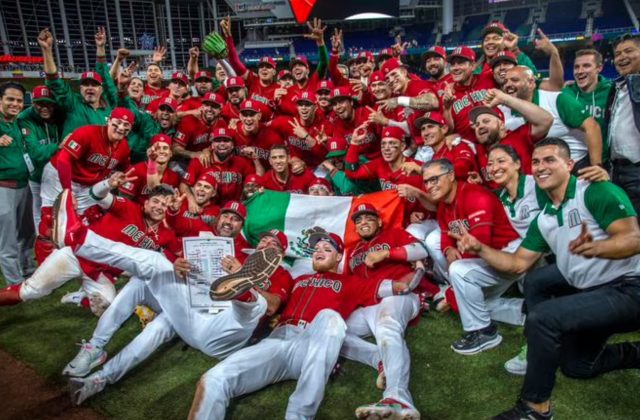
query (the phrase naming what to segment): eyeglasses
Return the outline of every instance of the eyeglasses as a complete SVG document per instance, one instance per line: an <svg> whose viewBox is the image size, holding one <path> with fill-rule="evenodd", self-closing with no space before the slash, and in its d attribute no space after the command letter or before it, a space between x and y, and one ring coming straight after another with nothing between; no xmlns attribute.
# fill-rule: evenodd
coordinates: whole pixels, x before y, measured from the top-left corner
<svg viewBox="0 0 640 420"><path fill-rule="evenodd" d="M446 171L444 173L430 177L426 179L424 179L424 184L429 186L433 186L438 184L440 178L452 172L453 171Z"/></svg>

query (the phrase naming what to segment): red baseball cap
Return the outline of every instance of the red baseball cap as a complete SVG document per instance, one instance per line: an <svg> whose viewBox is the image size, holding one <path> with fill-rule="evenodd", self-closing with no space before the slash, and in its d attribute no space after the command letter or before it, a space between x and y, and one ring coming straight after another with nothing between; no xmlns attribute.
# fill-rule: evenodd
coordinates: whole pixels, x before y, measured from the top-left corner
<svg viewBox="0 0 640 420"><path fill-rule="evenodd" d="M39 102L43 102L56 103L55 99L52 92L47 86L43 85L39 85L34 88L31 94L32 98L32 102L38 103Z"/></svg>
<svg viewBox="0 0 640 420"><path fill-rule="evenodd" d="M185 86L189 87L189 82L188 78L186 74L182 72L176 72L172 74L171 81L177 81L182 82Z"/></svg>
<svg viewBox="0 0 640 420"><path fill-rule="evenodd" d="M311 183L310 184L308 189L309 189L314 186L321 186L326 188L329 192L333 192L333 189L331 185L327 179L323 177L315 177Z"/></svg>
<svg viewBox="0 0 640 420"><path fill-rule="evenodd" d="M374 62L374 57L372 53L368 51L363 51L358 54L356 60L363 59L363 58L367 60L367 61Z"/></svg>
<svg viewBox="0 0 640 420"><path fill-rule="evenodd" d="M246 220L247 215L247 211L245 206L241 203L237 201L231 200L226 203L220 210L220 214L228 212L234 213L240 217L243 221Z"/></svg>
<svg viewBox="0 0 640 420"><path fill-rule="evenodd" d="M87 80L93 80L97 82L102 85L103 81L102 77L96 72L92 71L88 71L81 74L80 80L81 82Z"/></svg>
<svg viewBox="0 0 640 420"><path fill-rule="evenodd" d="M515 55L511 52L507 50L505 50L496 54L489 62L490 67L492 68L496 65L501 62L510 62L514 64L514 65L518 65L517 59Z"/></svg>
<svg viewBox="0 0 640 420"><path fill-rule="evenodd" d="M354 94L350 86L349 85L345 85L343 86L335 87L332 91L331 93L330 100L331 101L342 98L348 98L354 100L355 100Z"/></svg>
<svg viewBox="0 0 640 420"><path fill-rule="evenodd" d="M430 111L415 119L414 125L417 129L421 129L422 125L427 122L431 122L442 126L447 124L444 117L440 112Z"/></svg>
<svg viewBox="0 0 640 420"><path fill-rule="evenodd" d="M290 67L292 67L297 64L302 64L306 66L307 67L309 67L309 62L306 56L302 55L297 55L290 60Z"/></svg>
<svg viewBox="0 0 640 420"><path fill-rule="evenodd" d="M447 56L445 48L441 46L437 46L435 45L431 47L423 54L424 59L435 56L440 57L446 60Z"/></svg>
<svg viewBox="0 0 640 420"><path fill-rule="evenodd" d="M377 82L386 82L385 76L383 72L381 71L376 71L372 73L371 74L369 78L369 85L370 85Z"/></svg>
<svg viewBox="0 0 640 420"><path fill-rule="evenodd" d="M226 80L225 85L226 89L234 88L244 88L246 85L244 79L241 77L230 77Z"/></svg>
<svg viewBox="0 0 640 420"><path fill-rule="evenodd" d="M204 70L197 72L195 75L194 80L204 79L208 79L210 81L214 80L213 79L211 73L205 70Z"/></svg>
<svg viewBox="0 0 640 420"><path fill-rule="evenodd" d="M171 108L173 112L176 112L179 105L178 104L176 100L169 96L165 96L167 97L162 98L158 106L159 109L162 106L167 106Z"/></svg>
<svg viewBox="0 0 640 420"><path fill-rule="evenodd" d="M315 94L309 91L303 91L296 99L295 103L305 102L314 104L315 102Z"/></svg>
<svg viewBox="0 0 640 420"><path fill-rule="evenodd" d="M210 102L218 105L222 107L225 103L224 99L220 94L212 92L207 92L202 98L201 102Z"/></svg>
<svg viewBox="0 0 640 420"><path fill-rule="evenodd" d="M344 137L335 137L327 141L327 146L328 152L326 156L328 158L343 156L346 154L348 147L348 143Z"/></svg>
<svg viewBox="0 0 640 420"><path fill-rule="evenodd" d="M217 188L217 181L214 176L211 172L204 172L197 180L197 182L205 182L209 184L215 189Z"/></svg>
<svg viewBox="0 0 640 420"><path fill-rule="evenodd" d="M321 80L318 84L316 90L316 92L327 91L331 92L334 88L334 85L332 81L328 80Z"/></svg>
<svg viewBox="0 0 640 420"><path fill-rule="evenodd" d="M386 61L381 68L382 73L386 76L388 73L394 70L405 66L400 60L399 58L395 57Z"/></svg>
<svg viewBox="0 0 640 420"><path fill-rule="evenodd" d="M315 247L316 244L321 241L325 241L330 243L338 253L343 253L344 249L344 244L342 240L338 235L334 233L324 232L317 232L310 235L309 239L309 243L311 247Z"/></svg>
<svg viewBox="0 0 640 420"><path fill-rule="evenodd" d="M387 126L389 127L385 127L382 133L381 138L393 138L403 142L406 134L402 128L394 126Z"/></svg>
<svg viewBox="0 0 640 420"><path fill-rule="evenodd" d="M390 57L389 58L394 56L393 50L389 48L383 48L379 53L379 58L388 57Z"/></svg>
<svg viewBox="0 0 640 420"><path fill-rule="evenodd" d="M271 229L271 230L263 232L258 236L262 239L263 237L270 236L276 239L280 244L283 251L285 251L288 247L288 239L285 233L277 229Z"/></svg>
<svg viewBox="0 0 640 420"><path fill-rule="evenodd" d="M356 206L351 216L351 220L355 222L356 218L361 215L364 214L369 214L373 215L377 217L381 217L378 211L372 204L368 203L363 203Z"/></svg>
<svg viewBox="0 0 640 420"><path fill-rule="evenodd" d="M212 131L211 138L212 139L223 138L234 139L233 134L232 136L232 131L227 128L216 128Z"/></svg>
<svg viewBox="0 0 640 420"><path fill-rule="evenodd" d="M476 62L476 55L474 51L470 48L466 46L459 46L453 50L451 54L448 57L446 61L451 62L452 59L456 57L460 57L472 62Z"/></svg>
<svg viewBox="0 0 640 420"><path fill-rule="evenodd" d="M484 38L487 34L492 33L496 33L500 35L500 36L504 35L505 32L509 32L508 28L505 25L498 21L494 21L485 26L485 27L482 32L482 38Z"/></svg>
<svg viewBox="0 0 640 420"><path fill-rule="evenodd" d="M279 80L285 78L293 78L293 77L290 71L285 69L278 72L277 79Z"/></svg>
<svg viewBox="0 0 640 420"><path fill-rule="evenodd" d="M172 144L172 139L169 135L162 133L160 133L155 135L151 138L150 143L152 145L158 143L165 143L169 145L170 147Z"/></svg>
<svg viewBox="0 0 640 420"><path fill-rule="evenodd" d="M268 56L267 56L260 58L258 66L259 65L266 64L270 66L275 69L276 68L276 64L274 59Z"/></svg>
<svg viewBox="0 0 640 420"><path fill-rule="evenodd" d="M245 185L250 183L254 183L260 186L261 186L261 181L260 177L256 174L249 174L244 180L243 184Z"/></svg>
<svg viewBox="0 0 640 420"><path fill-rule="evenodd" d="M121 107L117 107L112 110L110 114L110 119L120 119L128 122L133 125L135 121L135 115L128 109Z"/></svg>
<svg viewBox="0 0 640 420"><path fill-rule="evenodd" d="M254 100L248 99L250 100L245 100L241 103L240 108L240 112L247 110L253 111L256 112L261 112L262 108L260 102Z"/></svg>
<svg viewBox="0 0 640 420"><path fill-rule="evenodd" d="M473 124L479 116L483 114L490 114L498 118L504 122L504 115L500 109L488 107L488 106L481 105L473 108L469 113L469 119Z"/></svg>

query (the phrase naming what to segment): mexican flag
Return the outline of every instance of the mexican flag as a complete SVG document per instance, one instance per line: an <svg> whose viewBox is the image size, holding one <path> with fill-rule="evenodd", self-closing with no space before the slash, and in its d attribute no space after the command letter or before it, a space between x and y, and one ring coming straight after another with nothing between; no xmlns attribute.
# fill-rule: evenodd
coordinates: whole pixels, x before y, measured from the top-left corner
<svg viewBox="0 0 640 420"><path fill-rule="evenodd" d="M334 196L322 197L265 190L263 193L256 194L244 203L247 207L248 215L244 225L244 235L253 246L258 243L260 233L273 229L279 229L287 235L289 243L286 254L289 271L295 276L312 272L311 265L311 255L314 251L309 245L308 240L314 228L318 227L341 236L345 244L345 253L344 264L351 248L360 240L350 216L354 208L363 203L370 203L380 212L384 227L401 227L404 209L404 203L395 190L384 191L353 197L338 197Z"/></svg>

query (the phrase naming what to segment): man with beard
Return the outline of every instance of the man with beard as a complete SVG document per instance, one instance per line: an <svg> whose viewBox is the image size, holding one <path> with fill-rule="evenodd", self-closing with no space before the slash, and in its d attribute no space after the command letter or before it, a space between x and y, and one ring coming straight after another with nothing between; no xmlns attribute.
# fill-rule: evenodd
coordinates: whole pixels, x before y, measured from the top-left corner
<svg viewBox="0 0 640 420"><path fill-rule="evenodd" d="M272 128L261 122L263 105L253 100L245 100L240 107L240 121L237 125L235 130L234 137L236 148L239 154L253 160L255 164L261 165L261 170L256 165L256 172L262 175L262 168L269 168L268 158L271 147L277 144L284 144L282 137Z"/></svg>
<svg viewBox="0 0 640 420"><path fill-rule="evenodd" d="M53 49L54 39L50 31L46 28L39 33L38 42L41 48L44 62L44 71L46 75L46 86L52 90L58 104L65 114L65 119L62 134L63 138L78 128L89 124L104 125L111 111L117 104L117 96L115 84L109 75L109 70L107 66L105 49L106 35L103 27L99 29L95 37L97 50L96 55L96 72L90 71L83 73L80 78L80 93L73 91L67 82L59 76L57 67L55 62Z"/></svg>
<svg viewBox="0 0 640 420"><path fill-rule="evenodd" d="M195 202L201 210L198 214L189 211L189 203L185 200L186 195L182 194L170 203L167 212L167 222L173 229L178 238L199 236L200 232L213 232L214 223L220 212L220 207L213 202L217 194L217 182L211 173L204 173L198 179L193 187L193 195Z"/></svg>
<svg viewBox="0 0 640 420"><path fill-rule="evenodd" d="M168 86L168 93L165 97L169 97L175 100L178 104L178 116L188 115L189 110L185 107L183 108L185 101L188 97L190 86L188 76L182 72L174 72ZM153 114L156 112L164 97L153 100L146 108L146 112Z"/></svg>
<svg viewBox="0 0 640 420"><path fill-rule="evenodd" d="M160 186L151 191L147 200L141 205L113 195L109 191L117 188L130 179L131 173L116 172L109 178L99 182L91 187L91 192L102 209L106 210L107 214L97 222L90 225L89 229L112 240L122 242L129 245L167 253L172 259L181 252L181 247L172 231L164 225L167 202L167 196L173 195L173 190L167 187ZM115 297L116 293L113 283L121 272L109 266L94 263L78 256L71 247L65 246L63 233L54 225L54 241L59 248L49 255L29 279L17 287L11 287L0 290L0 305L14 305L44 297L74 278L81 277L83 296L88 299L87 304L96 316L100 316ZM68 197L71 203L71 190L64 190L61 196L63 200ZM78 223L87 229L78 217Z"/></svg>
<svg viewBox="0 0 640 420"><path fill-rule="evenodd" d="M547 136L562 138L569 145L575 165L573 169L576 173L580 169L590 166L600 165L602 161L602 139L599 125L591 115L588 109L577 101L573 96L565 92L553 92L540 89L536 87L535 77L527 67L517 66L507 72L505 83L502 88L505 93L541 107L552 115L554 120Z"/></svg>
<svg viewBox="0 0 640 420"><path fill-rule="evenodd" d="M7 82L0 85L0 240L0 268L7 284L16 284L23 281L24 275L28 275L33 269L30 252L33 241L32 217L30 213L30 196L27 188L30 171L28 162L25 158L26 151L24 147L23 133L18 124L17 119L24 106L25 88L16 82Z"/></svg>
<svg viewBox="0 0 640 420"><path fill-rule="evenodd" d="M404 339L404 332L409 322L419 314L420 302L416 294L411 293L401 296L389 296L375 304L356 309L347 320L347 333L341 353L344 357L370 366L380 372L375 386L384 391L383 399L376 403L361 406L356 409L356 417L361 418L371 418L378 414L379 418L398 416L404 419L419 419L420 415L415 408L409 390L410 366L410 355ZM414 271L410 262L424 260L428 256L425 248L413 237L404 230L396 228L383 228L379 212L369 202L357 205L351 217L360 240L353 247L348 259L348 273L371 282L387 279L402 281L413 276ZM375 338L375 344L364 340L368 335Z"/></svg>
<svg viewBox="0 0 640 420"><path fill-rule="evenodd" d="M382 132L382 139L380 144L381 156L364 164L359 163L360 147L364 134L355 134L352 138L345 159L345 172L348 177L355 180L378 180L381 190L396 190L400 184L408 184L420 189L422 183L419 175L406 175L403 171L403 165L408 162L417 162L411 158L403 156L403 152L406 147L404 131L398 127L386 127ZM403 226L407 226L411 221L412 213L419 210L414 198L410 198L406 204Z"/></svg>
<svg viewBox="0 0 640 420"><path fill-rule="evenodd" d="M503 275L492 270L483 261L468 253L461 253L456 247L455 235L465 231L471 232L484 243L496 248L512 252L519 245L520 237L513 228L497 195L481 186L457 181L453 172L453 166L447 159L429 161L424 165L422 178L430 200L437 204L437 218L440 229L442 251L449 265L448 276L454 288L465 334L450 347L457 353L465 355L473 355L499 345L502 339L493 320L498 320L521 326L523 319L521 299L505 299L500 297L520 276Z"/></svg>
<svg viewBox="0 0 640 420"><path fill-rule="evenodd" d="M444 92L445 83L453 83L451 76L446 71L447 58L446 51L443 46L431 46L423 55L425 62L425 71L431 77L428 81L432 83L432 88L439 98L443 96Z"/></svg>
<svg viewBox="0 0 640 420"><path fill-rule="evenodd" d="M190 414L193 419L224 418L229 401L233 398L288 378L298 380L295 392L290 397L284 417L288 419L313 418L322 402L326 383L339 355L346 333L345 319L359 306L377 303L379 298L408 292L407 283L387 280L369 281L338 273L338 266L343 257L344 246L340 236L324 232L310 237L310 244L314 249L312 260L314 273L296 277L291 293L285 305L278 325L268 337L257 344L238 351L204 374L198 384Z"/></svg>
<svg viewBox="0 0 640 420"><path fill-rule="evenodd" d="M318 83L315 96L316 100L316 103L320 111L324 114L325 118L331 122L335 119L335 115L332 108L330 100L332 90L334 89L334 85L332 81L328 80L323 80Z"/></svg>
<svg viewBox="0 0 640 420"><path fill-rule="evenodd" d="M526 174L531 174L531 156L535 143L546 136L554 122L553 116L542 108L532 103L507 94L497 89L490 89L485 98L486 106L478 106L472 109L469 115L474 127L478 143L476 147L479 165L484 182L491 182L490 177L487 171L487 161L489 148L495 144L502 144L511 146L518 155L520 159L522 171ZM498 108L499 105L505 106L523 117L528 122L512 131L506 129L503 115Z"/></svg>
<svg viewBox="0 0 640 420"><path fill-rule="evenodd" d="M406 67L398 58L394 58L387 61L381 69L392 91L392 97L378 102L381 104L381 110L393 110L400 106L425 111L438 109L440 106L438 99L430 83L422 80L410 78Z"/></svg>
<svg viewBox="0 0 640 420"><path fill-rule="evenodd" d="M174 139L173 152L178 156L184 159L199 159L205 166L210 162L211 156L211 140L210 135L213 130L217 128L225 128L228 126L221 116L222 108L224 104L224 100L219 94L210 92L201 99L202 106L199 109L199 116L193 116L189 115L182 118L177 127Z"/></svg>
<svg viewBox="0 0 640 420"><path fill-rule="evenodd" d="M290 161L291 159L289 149L284 145L276 145L271 148L269 156L269 161L271 169L265 173L261 180L261 186L267 189L277 191L286 191L301 194L305 194L314 178L313 172L306 167L301 174L296 174L292 172Z"/></svg>
<svg viewBox="0 0 640 420"><path fill-rule="evenodd" d="M335 137L327 140L327 146L328 152L326 156L326 160L322 162L321 167L328 171L327 178L331 181L332 187L336 195L349 196L357 196L363 194L380 191L380 185L378 180L352 180L344 173L345 163L344 159L348 149L349 145L343 137ZM363 164L369 161L363 156L359 156L359 163Z"/></svg>
<svg viewBox="0 0 640 420"><path fill-rule="evenodd" d="M369 123L370 110L363 107L355 108L356 102L353 92L349 86L341 86L333 89L331 96L331 101L336 117L337 117L333 124L333 137L340 137L345 139L347 143L351 143L352 137L357 136L361 137L361 144L358 148L361 154L369 160L380 156L379 137L381 129L379 125Z"/></svg>
<svg viewBox="0 0 640 420"><path fill-rule="evenodd" d="M261 182L261 177L255 174L252 174L245 178L243 185L243 189L240 201L244 202L245 201L252 197L255 193L259 192L262 187Z"/></svg>
<svg viewBox="0 0 640 420"><path fill-rule="evenodd" d="M381 101L388 99L392 96L391 88L384 75L381 71L376 71L371 74L369 80L369 88L367 94L372 97L373 107L374 112L369 115L369 122L383 126L398 126L404 129L408 133L408 126L406 120L405 107L397 107L394 109L387 109L382 105Z"/></svg>
<svg viewBox="0 0 640 420"><path fill-rule="evenodd" d="M358 73L361 77L359 79L365 87L369 84L369 77L375 69L375 61L374 57L372 53L368 51L361 51L356 58L355 62L357 67Z"/></svg>
<svg viewBox="0 0 640 420"><path fill-rule="evenodd" d="M234 156L234 137L228 128L216 128L212 134L212 152L210 162L204 166L199 159L192 159L180 187L180 191L186 195L189 205L189 210L193 213L200 213L202 209L197 203L191 189L195 184L196 180L204 173L211 173L218 183L218 203L223 204L230 200L238 200L242 192L243 181L250 175L255 173L258 167L255 159L253 167L244 157Z"/></svg>
<svg viewBox="0 0 640 420"><path fill-rule="evenodd" d="M225 90L227 94L227 101L222 110L222 115L225 120L229 122L233 120L237 121L240 117L240 106L247 97L247 91L245 81L241 77L237 77L229 77L225 82Z"/></svg>
<svg viewBox="0 0 640 420"><path fill-rule="evenodd" d="M17 122L22 132L27 152L33 166L29 176L29 186L32 194L34 226L38 227L40 222L41 202L40 191L43 169L58 149L62 139L60 124L62 120L61 110L56 106L56 102L50 89L45 86L36 86L32 92L32 106L19 114Z"/></svg>
<svg viewBox="0 0 640 420"><path fill-rule="evenodd" d="M148 161L138 163L132 166L131 178L135 178L123 184L120 188L121 195L133 201L141 203L148 199L149 191L161 184L176 188L180 185L180 176L168 167L169 162L172 156L171 146L172 142L171 137L162 133L154 136L151 140L148 152Z"/></svg>
<svg viewBox="0 0 640 420"><path fill-rule="evenodd" d="M209 93L213 93L213 80L211 74L207 71L199 71L194 74L194 83L191 91L192 95L181 104L182 116L190 115L199 116L203 97ZM193 88L195 91L196 95L193 95Z"/></svg>
<svg viewBox="0 0 640 420"><path fill-rule="evenodd" d="M316 168L324 159L326 153L326 149L324 143L327 137L331 135L332 129L330 122L322 117L322 113L318 111L315 101L315 95L311 92L304 92L296 99L297 109L297 117L280 116L270 122L270 127L280 135L289 149L291 156L300 159L305 163L307 167Z"/></svg>

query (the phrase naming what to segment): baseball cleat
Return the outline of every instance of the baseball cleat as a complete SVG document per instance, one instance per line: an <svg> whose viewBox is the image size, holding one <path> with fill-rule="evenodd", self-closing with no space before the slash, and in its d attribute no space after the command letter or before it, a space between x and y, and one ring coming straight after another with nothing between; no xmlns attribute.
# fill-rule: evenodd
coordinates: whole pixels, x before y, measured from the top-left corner
<svg viewBox="0 0 640 420"><path fill-rule="evenodd" d="M106 385L106 380L100 376L100 372L97 372L85 378L69 378L69 390L72 404L79 405L92 396L102 391Z"/></svg>
<svg viewBox="0 0 640 420"><path fill-rule="evenodd" d="M355 414L357 418L371 420L385 419L394 420L420 420L420 413L414 408L390 398L386 398L376 403L361 406L356 409Z"/></svg>
<svg viewBox="0 0 640 420"><path fill-rule="evenodd" d="M281 262L283 257L281 252L272 248L267 248L257 251L248 257L242 267L238 272L223 276L212 282L210 289L210 296L212 300L230 300L235 298L253 287L258 285L269 278L276 270Z"/></svg>
<svg viewBox="0 0 640 420"><path fill-rule="evenodd" d="M140 325L143 330L149 323L155 319L156 314L153 310L148 307L144 305L137 305L134 312L139 319Z"/></svg>
<svg viewBox="0 0 640 420"><path fill-rule="evenodd" d="M80 238L80 233L86 230L74 207L73 200L73 196L71 190L65 188L56 199L53 209L53 216L52 239L58 248L62 248L66 246L73 246L77 244Z"/></svg>
<svg viewBox="0 0 640 420"><path fill-rule="evenodd" d="M75 292L68 292L61 298L60 302L64 304L72 304L77 306L81 306L82 302L83 299L87 297L87 296L83 289L82 288Z"/></svg>
<svg viewBox="0 0 640 420"><path fill-rule="evenodd" d="M83 340L81 344L81 348L79 352L72 361L67 364L62 373L64 375L75 377L83 377L89 374L92 369L104 363L107 358L107 353L103 350L89 343L87 343Z"/></svg>
<svg viewBox="0 0 640 420"><path fill-rule="evenodd" d="M381 360L378 364L377 368L378 374L376 381L376 387L379 389L384 391L386 388L386 376L384 371L384 367L382 362Z"/></svg>

